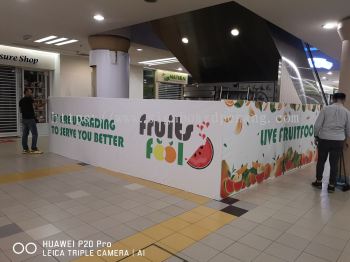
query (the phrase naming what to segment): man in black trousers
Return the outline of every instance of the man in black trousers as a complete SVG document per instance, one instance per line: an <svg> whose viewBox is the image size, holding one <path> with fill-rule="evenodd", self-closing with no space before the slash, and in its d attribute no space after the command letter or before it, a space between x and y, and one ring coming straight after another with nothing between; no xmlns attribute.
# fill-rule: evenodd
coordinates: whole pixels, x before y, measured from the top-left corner
<svg viewBox="0 0 350 262"><path fill-rule="evenodd" d="M20 111L22 114L23 133L22 137L22 141L23 153L25 154L29 153L38 154L42 154L43 152L38 149L37 146L38 133L36 123L36 118L34 108L33 106L34 100L32 96L32 90L28 88L25 88L24 92L24 96L19 102ZM29 130L32 134L32 141L31 150L29 150L28 143Z"/></svg>
<svg viewBox="0 0 350 262"><path fill-rule="evenodd" d="M328 192L331 193L335 192L336 178L338 171L339 161L343 148L345 139L350 136L350 113L344 106L346 95L343 93L335 93L333 96L333 104L325 107L320 113L315 124L315 139L318 146L318 160L316 170L316 181L312 183L313 186L322 189L322 181L325 162L326 162L329 155L330 169L330 175L328 187Z"/></svg>

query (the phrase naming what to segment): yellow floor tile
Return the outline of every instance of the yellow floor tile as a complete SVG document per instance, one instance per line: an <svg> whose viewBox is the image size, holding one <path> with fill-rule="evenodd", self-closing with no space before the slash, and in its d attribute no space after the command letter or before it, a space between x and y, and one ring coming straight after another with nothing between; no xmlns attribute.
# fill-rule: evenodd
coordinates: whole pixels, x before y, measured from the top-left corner
<svg viewBox="0 0 350 262"><path fill-rule="evenodd" d="M204 218L204 216L200 214L199 214L191 211L187 211L189 212L186 212L176 217L179 218L185 221L190 223L194 223Z"/></svg>
<svg viewBox="0 0 350 262"><path fill-rule="evenodd" d="M198 241L202 239L211 233L212 231L193 224L179 231L179 233L184 235L194 240Z"/></svg>
<svg viewBox="0 0 350 262"><path fill-rule="evenodd" d="M142 249L151 244L155 242L156 241L147 236L141 233L138 233L134 235L124 239L120 241L121 244L133 249L137 250Z"/></svg>
<svg viewBox="0 0 350 262"><path fill-rule="evenodd" d="M225 213L225 212L218 211L214 213L207 217L207 218L211 219L216 220L223 223L228 223L235 219L236 218L238 217Z"/></svg>
<svg viewBox="0 0 350 262"><path fill-rule="evenodd" d="M177 231L190 225L191 224L183 220L176 217L173 218L169 219L164 222L160 223L162 224L159 224L174 231Z"/></svg>
<svg viewBox="0 0 350 262"><path fill-rule="evenodd" d="M0 184L12 183L25 180L34 179L47 176L54 175L62 173L73 172L83 169L83 167L76 164L72 164L68 165L59 167L45 168L38 169L27 172L16 173L3 175L0 176Z"/></svg>
<svg viewBox="0 0 350 262"><path fill-rule="evenodd" d="M171 235L166 238L161 240L159 243L167 250L171 251L172 253L176 253L188 247L194 243L196 241L188 237L178 233L174 233L176 234Z"/></svg>
<svg viewBox="0 0 350 262"><path fill-rule="evenodd" d="M146 258L142 256L130 256L123 260L123 262L149 262L151 261Z"/></svg>
<svg viewBox="0 0 350 262"><path fill-rule="evenodd" d="M161 262L171 257L173 255L155 246L150 246L144 250L145 254L145 257L149 260L153 262Z"/></svg>
<svg viewBox="0 0 350 262"><path fill-rule="evenodd" d="M97 256L84 256L79 258L75 260L73 261L75 262L103 262L105 261L101 258Z"/></svg>
<svg viewBox="0 0 350 262"><path fill-rule="evenodd" d="M199 214L204 216L208 216L218 211L216 210L208 207L202 206L198 206L200 207L197 207L191 210L191 211Z"/></svg>
<svg viewBox="0 0 350 262"><path fill-rule="evenodd" d="M205 218L193 224L196 225L197 225L203 228L207 229L211 231L215 231L217 230L226 224L228 223L223 220L221 220L221 221L208 218Z"/></svg>
<svg viewBox="0 0 350 262"><path fill-rule="evenodd" d="M142 232L142 233L151 238L157 241L158 241L174 233L173 231L166 227L159 224L158 225L151 227L143 231Z"/></svg>
<svg viewBox="0 0 350 262"><path fill-rule="evenodd" d="M181 190L180 192L173 194L176 196L183 199L187 199L191 197L193 197L194 193L193 195L192 193Z"/></svg>
<svg viewBox="0 0 350 262"><path fill-rule="evenodd" d="M190 196L188 199L188 200L202 205L210 201L210 199L206 197L197 195L193 195L195 196Z"/></svg>

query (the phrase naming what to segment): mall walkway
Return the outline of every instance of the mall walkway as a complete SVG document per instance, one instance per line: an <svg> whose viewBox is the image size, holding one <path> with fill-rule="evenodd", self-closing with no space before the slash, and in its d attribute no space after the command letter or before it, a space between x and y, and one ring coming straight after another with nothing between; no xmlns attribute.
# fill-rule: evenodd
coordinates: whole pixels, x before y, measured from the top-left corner
<svg viewBox="0 0 350 262"><path fill-rule="evenodd" d="M314 167L309 167L291 175L284 176L220 202L176 189L91 166L49 153L42 155L22 155L18 139L0 143L0 261L102 261L208 261L223 262L252 261L266 262L289 261L308 262L339 261L350 262L350 193L337 192L333 195L313 189L310 184L313 179ZM69 256L42 257L51 248L43 247L43 240L80 240L78 239L107 241L114 243L109 249L129 250L129 256L133 251L144 250L146 256L92 257L79 257ZM12 247L15 242L35 242L39 250L34 254L13 254ZM40 148L47 151L47 139L40 138Z"/></svg>

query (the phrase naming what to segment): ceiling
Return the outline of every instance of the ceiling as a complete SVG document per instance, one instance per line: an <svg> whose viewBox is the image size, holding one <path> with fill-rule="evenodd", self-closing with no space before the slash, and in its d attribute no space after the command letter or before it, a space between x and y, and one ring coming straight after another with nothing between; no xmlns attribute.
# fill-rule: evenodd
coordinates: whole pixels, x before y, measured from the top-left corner
<svg viewBox="0 0 350 262"><path fill-rule="evenodd" d="M61 52L81 53L86 54L89 49L87 42L87 37L93 34L105 32L124 27L205 7L229 1L225 0L160 0L156 3L147 3L142 0L35 0L1 0L0 5L0 44L17 45ZM323 1L319 0L266 0L262 1L252 0L237 0L237 2L273 23L281 27L287 31L303 39L332 57L339 59L341 52L341 43L336 30L327 31L321 28L321 25L328 21L338 21L350 15L350 0L344 0ZM77 43L59 47L53 47L43 44L35 44L33 40L50 35L79 39ZM170 52L158 49L154 50L144 46L144 52L135 52L131 49L132 62L145 58L157 59L172 56ZM93 21L92 16L97 13L105 15L105 20L101 22ZM24 40L23 35L31 35L32 39ZM174 63L171 67L178 67Z"/></svg>

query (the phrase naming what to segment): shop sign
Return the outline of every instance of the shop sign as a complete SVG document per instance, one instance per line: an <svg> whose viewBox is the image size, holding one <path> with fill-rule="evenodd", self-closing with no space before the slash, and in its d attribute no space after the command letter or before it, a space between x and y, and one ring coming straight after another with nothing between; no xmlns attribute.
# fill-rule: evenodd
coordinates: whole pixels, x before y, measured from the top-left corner
<svg viewBox="0 0 350 262"><path fill-rule="evenodd" d="M183 84L187 84L188 82L188 74L184 73L174 72L170 71L158 70L156 72L156 81L161 82L170 83Z"/></svg>
<svg viewBox="0 0 350 262"><path fill-rule="evenodd" d="M59 54L50 52L47 52L29 49L15 47L0 45L0 65L5 65L18 67L33 68L52 70L56 70L56 65L59 59Z"/></svg>
<svg viewBox="0 0 350 262"><path fill-rule="evenodd" d="M35 58L31 58L24 55L25 56L16 56L4 54L0 53L0 61L3 60L12 61L16 62L32 64L34 65L38 63L39 61L39 59Z"/></svg>

